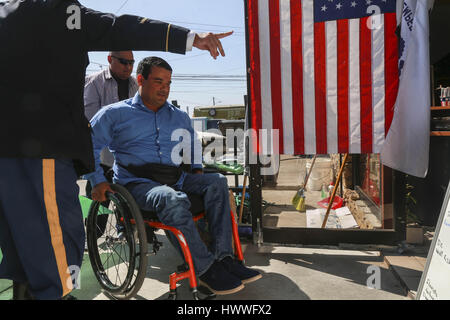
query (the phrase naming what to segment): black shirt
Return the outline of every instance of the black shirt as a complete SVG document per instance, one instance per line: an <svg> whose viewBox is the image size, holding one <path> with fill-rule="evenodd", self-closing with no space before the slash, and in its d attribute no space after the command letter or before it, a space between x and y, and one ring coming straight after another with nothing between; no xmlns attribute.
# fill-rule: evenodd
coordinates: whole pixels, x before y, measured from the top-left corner
<svg viewBox="0 0 450 320"><path fill-rule="evenodd" d="M118 93L119 101L125 100L129 98L129 78L125 80L121 79L117 77L111 72L112 77L114 78L117 83L118 87Z"/></svg>

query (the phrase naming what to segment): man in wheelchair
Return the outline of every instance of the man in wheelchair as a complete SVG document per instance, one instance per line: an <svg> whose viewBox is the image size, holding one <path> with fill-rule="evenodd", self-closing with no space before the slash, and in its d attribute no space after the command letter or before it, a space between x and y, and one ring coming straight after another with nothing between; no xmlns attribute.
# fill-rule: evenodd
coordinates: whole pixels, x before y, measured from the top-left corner
<svg viewBox="0 0 450 320"><path fill-rule="evenodd" d="M147 57L139 63L137 71L139 90L133 98L103 108L91 119L94 152L96 163L96 171L86 176L94 187L92 191L92 199L101 202L106 200L105 192L113 192L105 178L99 163L100 152L106 145L114 155L114 182L126 187L142 210L155 212L162 223L180 230L188 243L199 282L217 294L231 294L243 289L243 285L261 278L261 273L246 267L234 258L232 244L232 230L227 179L222 175L217 173L203 174L201 158L195 159L194 155L196 139L189 116L185 113L167 102L170 89L172 69L166 61L157 57ZM189 210L191 204L186 193L202 195L210 234L212 239L209 249L202 240ZM174 159L174 151L181 141L173 138L176 129L184 130L186 134L182 138L189 139L192 173L184 172Z"/></svg>

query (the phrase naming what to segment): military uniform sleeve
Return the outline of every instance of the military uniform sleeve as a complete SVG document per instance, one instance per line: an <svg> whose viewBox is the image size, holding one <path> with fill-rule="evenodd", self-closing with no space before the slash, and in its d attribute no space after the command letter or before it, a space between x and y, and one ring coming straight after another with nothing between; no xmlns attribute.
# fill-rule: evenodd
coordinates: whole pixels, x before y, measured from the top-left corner
<svg viewBox="0 0 450 320"><path fill-rule="evenodd" d="M112 14L100 12L81 6L81 28L85 38L86 46L86 51L121 51L132 50L155 51L163 51L184 54L186 51L187 36L190 30L185 28L160 21L132 15L126 15L116 16Z"/></svg>

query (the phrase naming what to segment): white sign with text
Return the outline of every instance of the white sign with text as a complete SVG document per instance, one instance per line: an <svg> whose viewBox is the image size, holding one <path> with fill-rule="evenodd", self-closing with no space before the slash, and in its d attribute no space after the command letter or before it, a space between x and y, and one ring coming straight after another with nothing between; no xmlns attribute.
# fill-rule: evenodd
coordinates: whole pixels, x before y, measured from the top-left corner
<svg viewBox="0 0 450 320"><path fill-rule="evenodd" d="M420 283L416 298L422 300L450 300L450 200L450 183L449 183L442 207L439 219L435 231L434 238L428 253L427 262Z"/></svg>

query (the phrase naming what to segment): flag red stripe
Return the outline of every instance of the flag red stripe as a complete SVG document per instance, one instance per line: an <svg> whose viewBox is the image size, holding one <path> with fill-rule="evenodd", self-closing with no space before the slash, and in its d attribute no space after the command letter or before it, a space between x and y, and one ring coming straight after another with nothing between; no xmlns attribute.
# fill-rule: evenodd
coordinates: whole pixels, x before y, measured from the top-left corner
<svg viewBox="0 0 450 320"><path fill-rule="evenodd" d="M315 107L316 129L316 154L327 154L327 123L326 100L326 46L325 23L314 23L314 56L315 87Z"/></svg>
<svg viewBox="0 0 450 320"><path fill-rule="evenodd" d="M249 36L250 54L250 60L249 64L250 70L251 103L251 127L259 132L262 127L262 116L261 93L261 70L259 40L258 4L258 1L248 1ZM260 152L259 144L252 149L258 152Z"/></svg>
<svg viewBox="0 0 450 320"><path fill-rule="evenodd" d="M368 26L368 19L371 17L368 17L360 19L360 98L360 115L361 119L360 123L361 131L361 153L372 153L372 134L373 130L372 117L372 71L372 53L371 34L371 30Z"/></svg>
<svg viewBox="0 0 450 320"><path fill-rule="evenodd" d="M291 62L292 74L292 96L294 139L294 154L304 154L304 117L303 94L303 71L302 38L302 13L301 2L296 0L290 0L290 11L291 17L290 21L291 25L291 52L292 58Z"/></svg>
<svg viewBox="0 0 450 320"><path fill-rule="evenodd" d="M283 143L284 138L283 133L282 104L281 72L281 56L280 33L280 23L279 0L267 0L269 3L270 36L270 57L271 63L270 67L271 73L271 80L272 114L273 129L279 129L279 145L280 151L282 154L284 150Z"/></svg>
<svg viewBox="0 0 450 320"><path fill-rule="evenodd" d="M387 135L389 129L393 118L394 107L397 95L399 82L398 61L398 41L395 32L397 24L395 13L388 13L384 15L385 29L385 134Z"/></svg>
<svg viewBox="0 0 450 320"><path fill-rule="evenodd" d="M337 60L338 64L337 69L338 70L337 77L337 85L338 91L337 104L338 124L338 153L346 153L349 149L349 25L348 20L337 20Z"/></svg>

